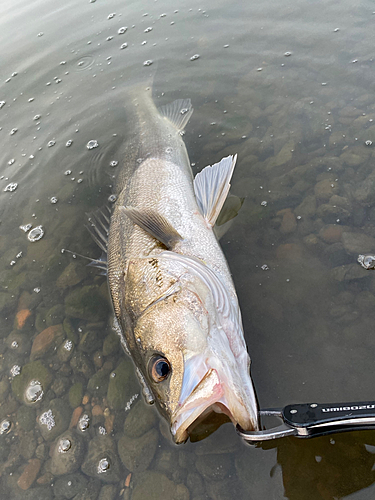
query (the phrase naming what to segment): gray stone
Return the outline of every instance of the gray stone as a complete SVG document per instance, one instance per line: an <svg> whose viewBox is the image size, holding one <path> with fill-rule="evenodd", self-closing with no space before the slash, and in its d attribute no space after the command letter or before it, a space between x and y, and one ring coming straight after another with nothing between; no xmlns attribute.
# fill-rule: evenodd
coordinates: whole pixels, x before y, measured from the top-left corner
<svg viewBox="0 0 375 500"><path fill-rule="evenodd" d="M71 499L84 490L87 484L88 480L80 473L72 473L74 474L69 474L55 480L53 488L54 493L57 498Z"/></svg>
<svg viewBox="0 0 375 500"><path fill-rule="evenodd" d="M109 407L115 410L124 409L126 404L133 395L139 392L139 387L134 374L134 368L132 362L125 358L111 373L109 377L109 382L107 394L107 400Z"/></svg>
<svg viewBox="0 0 375 500"><path fill-rule="evenodd" d="M361 233L347 232L342 233L342 242L345 249L348 253L358 256L358 254L369 253L375 251L375 238L370 237L365 234Z"/></svg>
<svg viewBox="0 0 375 500"><path fill-rule="evenodd" d="M36 403L40 400L35 399L35 401L27 399L26 392L27 388L35 381L41 382L40 383L42 390L45 394L51 384L52 376L48 369L43 364L41 361L34 361L34 362L24 365L20 374L15 377L12 382L12 391L19 401L31 405Z"/></svg>
<svg viewBox="0 0 375 500"><path fill-rule="evenodd" d="M112 371L105 368L102 368L95 373L88 381L87 389L89 393L96 397L104 397L107 392L110 378L110 372Z"/></svg>
<svg viewBox="0 0 375 500"><path fill-rule="evenodd" d="M103 485L100 491L99 495L98 500L115 500L117 493L117 488L115 485L107 484L108 485Z"/></svg>
<svg viewBox="0 0 375 500"><path fill-rule="evenodd" d="M124 435L121 437L118 443L118 452L122 462L126 468L132 472L142 472L148 468L155 454L160 435L156 429L152 429L138 438L134 438Z"/></svg>
<svg viewBox="0 0 375 500"><path fill-rule="evenodd" d="M118 351L120 347L120 340L119 336L115 333L111 333L104 339L103 346L103 354L104 356L108 356Z"/></svg>
<svg viewBox="0 0 375 500"><path fill-rule="evenodd" d="M74 496L73 500L95 500L98 498L101 484L99 480L93 478L91 479L90 479L85 487L81 492Z"/></svg>
<svg viewBox="0 0 375 500"><path fill-rule="evenodd" d="M23 406L20 406L17 412L17 422L20 427L21 428L26 431L30 431L31 430L35 427L36 413L35 409L34 408L22 405Z"/></svg>
<svg viewBox="0 0 375 500"><path fill-rule="evenodd" d="M158 418L156 414L155 408L151 406L146 404L143 400L139 400L137 403L132 406L125 420L124 425L124 434L130 437L139 437L141 436L155 426Z"/></svg>
<svg viewBox="0 0 375 500"><path fill-rule="evenodd" d="M117 483L123 476L119 459L116 450L116 446L112 438L108 435L99 435L90 441L85 459L81 468L84 473L89 476L100 480L106 483Z"/></svg>
<svg viewBox="0 0 375 500"><path fill-rule="evenodd" d="M132 495L132 500L160 500L161 497L164 500L189 500L190 495L189 490L182 484L176 484L168 479L166 475L153 471L145 471L137 476L136 483Z"/></svg>
<svg viewBox="0 0 375 500"><path fill-rule="evenodd" d="M78 346L78 348L82 351L86 353L92 353L101 347L102 341L100 337L100 333L97 331L93 330L89 330L89 331L84 332Z"/></svg>
<svg viewBox="0 0 375 500"><path fill-rule="evenodd" d="M43 437L46 441L55 439L68 428L71 416L71 410L64 400L60 399L53 399L49 404L44 406L43 411L38 414L38 426Z"/></svg>
<svg viewBox="0 0 375 500"><path fill-rule="evenodd" d="M62 323L65 315L64 308L63 304L57 304L53 306L46 312L45 320L46 318L46 325L47 327L55 325L60 324Z"/></svg>
<svg viewBox="0 0 375 500"><path fill-rule="evenodd" d="M73 370L76 374L82 374L87 380L95 373L94 367L91 361L86 354L80 351L75 351L70 361L70 365Z"/></svg>
<svg viewBox="0 0 375 500"><path fill-rule="evenodd" d="M331 270L331 274L332 278L340 282L356 280L360 279L369 278L369 271L362 268L359 264L354 263L352 264L344 265L336 267Z"/></svg>
<svg viewBox="0 0 375 500"><path fill-rule="evenodd" d="M84 447L82 437L71 430L70 430L63 433L57 438L53 448L51 464L51 473L56 476L71 473L77 470L80 466L84 457Z"/></svg>
<svg viewBox="0 0 375 500"><path fill-rule="evenodd" d="M228 454L216 454L214 455L210 455L209 459L203 455L197 457L196 464L197 471L202 475L204 479L212 481L221 480L228 476L232 468L233 458Z"/></svg>
<svg viewBox="0 0 375 500"><path fill-rule="evenodd" d="M106 319L110 309L109 305L99 290L98 286L93 285L91 286L85 286L71 292L65 299L65 311L68 316L94 322Z"/></svg>

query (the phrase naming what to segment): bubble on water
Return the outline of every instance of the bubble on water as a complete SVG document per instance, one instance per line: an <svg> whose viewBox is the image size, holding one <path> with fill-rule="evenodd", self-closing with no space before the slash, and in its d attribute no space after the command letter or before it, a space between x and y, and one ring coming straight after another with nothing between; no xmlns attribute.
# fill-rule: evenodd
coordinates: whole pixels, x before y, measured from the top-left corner
<svg viewBox="0 0 375 500"><path fill-rule="evenodd" d="M18 186L18 184L14 182L10 183L5 187L3 191L6 192L12 192L16 190Z"/></svg>
<svg viewBox="0 0 375 500"><path fill-rule="evenodd" d="M100 426L99 425L98 430L99 434L102 435L106 435L107 433L106 429L104 428L106 427Z"/></svg>
<svg viewBox="0 0 375 500"><path fill-rule="evenodd" d="M147 44L147 41L144 41L140 44L143 46Z"/></svg>
<svg viewBox="0 0 375 500"><path fill-rule="evenodd" d="M62 79L58 78L55 78L55 83L58 84L62 82Z"/></svg>
<svg viewBox="0 0 375 500"><path fill-rule="evenodd" d="M32 290L36 293L40 293L41 289L38 287L36 287Z"/></svg>
<svg viewBox="0 0 375 500"><path fill-rule="evenodd" d="M58 198L54 196L50 199L51 204L56 204L58 202Z"/></svg>
<svg viewBox="0 0 375 500"><path fill-rule="evenodd" d="M14 266L16 263L17 262L13 260L10 262L10 266Z"/></svg>
<svg viewBox="0 0 375 500"><path fill-rule="evenodd" d="M114 18L116 14L117 13L110 13L107 18L109 20Z"/></svg>
<svg viewBox="0 0 375 500"><path fill-rule="evenodd" d="M363 268L368 269L375 269L375 255L359 255L357 259L358 262Z"/></svg>
<svg viewBox="0 0 375 500"><path fill-rule="evenodd" d="M28 234L28 240L31 242L35 242L40 240L44 235L44 231L41 225L40 225L32 229Z"/></svg>
<svg viewBox="0 0 375 500"><path fill-rule="evenodd" d="M61 60L60 65L66 65L66 61L62 61Z"/></svg>
<svg viewBox="0 0 375 500"><path fill-rule="evenodd" d="M67 339L63 345L63 348L68 351L71 351L73 347L73 343L72 341Z"/></svg>
<svg viewBox="0 0 375 500"><path fill-rule="evenodd" d="M35 380L31 380L26 388L24 395L24 400L25 398L26 403L32 404L37 402L41 400L43 397L44 393L43 388L41 384L38 380L34 379Z"/></svg>
<svg viewBox="0 0 375 500"><path fill-rule="evenodd" d="M194 55L190 57L191 62L192 61L196 60L200 58L200 55L198 54L194 54Z"/></svg>
<svg viewBox="0 0 375 500"><path fill-rule="evenodd" d="M73 143L73 140L68 140L65 145L66 147L70 147Z"/></svg>
<svg viewBox="0 0 375 500"><path fill-rule="evenodd" d="M58 447L58 452L61 453L66 453L70 449L72 445L71 441L67 438L63 438L59 440Z"/></svg>
<svg viewBox="0 0 375 500"><path fill-rule="evenodd" d="M80 178L77 180L77 184L78 182L79 184L83 182L83 180L84 179Z"/></svg>
<svg viewBox="0 0 375 500"><path fill-rule="evenodd" d="M288 57L292 55L292 52L288 51L284 53L284 56Z"/></svg>
<svg viewBox="0 0 375 500"><path fill-rule="evenodd" d="M120 27L122 28L119 28L117 33L120 34L124 34L127 30L129 28L125 27Z"/></svg>
<svg viewBox="0 0 375 500"><path fill-rule="evenodd" d="M143 65L145 66L149 66L153 64L153 61L151 60L148 60L144 61Z"/></svg>
<svg viewBox="0 0 375 500"><path fill-rule="evenodd" d="M332 31L337 32L341 29L340 28L336 28Z"/></svg>
<svg viewBox="0 0 375 500"><path fill-rule="evenodd" d="M171 154L173 150L173 148L171 147L167 147L165 150L165 151L167 154Z"/></svg>
<svg viewBox="0 0 375 500"><path fill-rule="evenodd" d="M82 432L84 432L89 428L90 424L90 419L89 415L85 413L80 418L77 425L79 430Z"/></svg>
<svg viewBox="0 0 375 500"><path fill-rule="evenodd" d="M22 257L23 253L21 250L17 255L16 253L16 258L18 259Z"/></svg>
<svg viewBox="0 0 375 500"><path fill-rule="evenodd" d="M13 349L17 349L19 346L18 342L15 340L11 343L11 348Z"/></svg>
<svg viewBox="0 0 375 500"><path fill-rule="evenodd" d="M49 410L41 414L39 418L39 422L41 425L45 425L47 427L48 431L52 430L52 428L56 425L55 423L55 419L51 409L49 409Z"/></svg>
<svg viewBox="0 0 375 500"><path fill-rule="evenodd" d="M327 84L327 82L322 82L321 84L322 86L326 86Z"/></svg>
<svg viewBox="0 0 375 500"><path fill-rule="evenodd" d="M226 44L222 47L224 48L228 48L229 46L229 44Z"/></svg>
<svg viewBox="0 0 375 500"><path fill-rule="evenodd" d="M108 201L111 203L115 203L116 199L117 201L117 196L114 194L113 194L108 197Z"/></svg>
<svg viewBox="0 0 375 500"><path fill-rule="evenodd" d="M259 72L263 70L263 69L264 68L260 67L258 68L257 69L258 73Z"/></svg>
<svg viewBox="0 0 375 500"><path fill-rule="evenodd" d="M129 45L125 42L126 43L123 43L120 47L121 50L127 48L128 46Z"/></svg>
<svg viewBox="0 0 375 500"><path fill-rule="evenodd" d="M262 206L266 207L268 203L267 201L263 201L259 204Z"/></svg>
<svg viewBox="0 0 375 500"><path fill-rule="evenodd" d="M41 37L45 34L43 32L39 32L37 35L39 37Z"/></svg>
<svg viewBox="0 0 375 500"><path fill-rule="evenodd" d="M117 160L113 160L110 162L110 166L112 167L116 167L117 166L119 162Z"/></svg>
<svg viewBox="0 0 375 500"><path fill-rule="evenodd" d="M19 228L25 232L25 233L29 231L32 227L32 224L28 223L30 224L27 224L19 226Z"/></svg>
<svg viewBox="0 0 375 500"><path fill-rule="evenodd" d="M52 140L48 142L47 146L49 147L53 147L56 143L56 141L54 140Z"/></svg>
<svg viewBox="0 0 375 500"><path fill-rule="evenodd" d="M136 399L138 398L139 394L137 393L135 393L126 404L124 410L125 408L125 412L130 410L131 407Z"/></svg>
<svg viewBox="0 0 375 500"><path fill-rule="evenodd" d="M14 128L10 131L10 135L14 135L18 130L18 128Z"/></svg>
<svg viewBox="0 0 375 500"><path fill-rule="evenodd" d="M34 120L36 121L40 119L42 117L40 116L42 115L38 114L34 116L33 119Z"/></svg>
<svg viewBox="0 0 375 500"><path fill-rule="evenodd" d="M28 102L32 102L36 99L34 98L30 98L29 97Z"/></svg>
<svg viewBox="0 0 375 500"><path fill-rule="evenodd" d="M87 149L91 150L96 148L100 145L99 144L97 140L90 140L87 144L87 146L86 144Z"/></svg>
<svg viewBox="0 0 375 500"><path fill-rule="evenodd" d="M161 15L160 13L160 18L166 17L167 14L166 13L162 13Z"/></svg>
<svg viewBox="0 0 375 500"><path fill-rule="evenodd" d="M269 270L269 268L267 264L265 264L261 266L261 270L265 271Z"/></svg>
<svg viewBox="0 0 375 500"><path fill-rule="evenodd" d="M11 431L12 427L12 423L9 419L5 418L0 423L0 435L7 434Z"/></svg>
<svg viewBox="0 0 375 500"><path fill-rule="evenodd" d="M13 72L11 76L14 77L18 75L18 72Z"/></svg>
<svg viewBox="0 0 375 500"><path fill-rule="evenodd" d="M115 37L112 36L110 36L106 38L106 41L110 41Z"/></svg>
<svg viewBox="0 0 375 500"><path fill-rule="evenodd" d="M0 101L0 110L6 103L6 101Z"/></svg>
<svg viewBox="0 0 375 500"><path fill-rule="evenodd" d="M367 146L372 146L373 142L370 140L366 140L364 144Z"/></svg>
<svg viewBox="0 0 375 500"><path fill-rule="evenodd" d="M8 165L11 165L15 163L15 159L12 159L8 161Z"/></svg>
<svg viewBox="0 0 375 500"><path fill-rule="evenodd" d="M151 27L147 27L144 31L144 33L147 33L153 30L153 28Z"/></svg>
<svg viewBox="0 0 375 500"><path fill-rule="evenodd" d="M18 375L19 375L21 371L21 367L18 365L13 365L10 370L10 374L13 378Z"/></svg>
<svg viewBox="0 0 375 500"><path fill-rule="evenodd" d="M99 461L97 470L98 474L106 472L110 467L110 462L108 458L103 458Z"/></svg>
<svg viewBox="0 0 375 500"><path fill-rule="evenodd" d="M80 71L86 70L92 66L94 62L94 57L90 55L85 55L87 56L83 56L78 60L77 65L77 69Z"/></svg>
<svg viewBox="0 0 375 500"><path fill-rule="evenodd" d="M65 176L71 175L72 171L68 169L68 171L67 169L64 173Z"/></svg>

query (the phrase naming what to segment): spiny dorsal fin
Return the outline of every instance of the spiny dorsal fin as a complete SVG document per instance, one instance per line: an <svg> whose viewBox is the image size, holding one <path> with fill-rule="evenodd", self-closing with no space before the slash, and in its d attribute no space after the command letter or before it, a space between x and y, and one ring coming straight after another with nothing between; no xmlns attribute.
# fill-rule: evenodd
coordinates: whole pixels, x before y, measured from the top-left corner
<svg viewBox="0 0 375 500"><path fill-rule="evenodd" d="M160 214L154 211L146 209L142 210L128 206L119 208L124 213L136 224L152 236L164 244L168 249L172 249L175 243L183 239L181 235L177 232L166 218Z"/></svg>
<svg viewBox="0 0 375 500"><path fill-rule="evenodd" d="M160 114L167 118L176 128L179 131L183 131L189 120L193 112L192 104L190 99L178 99L166 105L161 106L159 109Z"/></svg>
<svg viewBox="0 0 375 500"><path fill-rule="evenodd" d="M233 157L232 155L222 159L220 162L211 166L207 166L199 173L194 177L194 189L197 202L200 209L208 224L214 226L229 192L230 186L230 182L237 159L237 154Z"/></svg>

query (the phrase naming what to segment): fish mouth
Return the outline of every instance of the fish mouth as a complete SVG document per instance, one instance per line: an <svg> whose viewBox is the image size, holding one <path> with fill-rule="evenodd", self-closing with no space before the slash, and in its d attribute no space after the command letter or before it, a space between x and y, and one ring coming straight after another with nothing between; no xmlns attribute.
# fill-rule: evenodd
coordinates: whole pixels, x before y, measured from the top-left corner
<svg viewBox="0 0 375 500"><path fill-rule="evenodd" d="M251 403L251 409L235 394L234 394L220 377L218 371L214 368L210 368L184 401L176 410L172 416L171 431L176 444L183 443L189 438L190 432L212 412L222 413L228 416L234 425L239 425L242 429L249 430L258 430L257 411L255 399Z"/></svg>

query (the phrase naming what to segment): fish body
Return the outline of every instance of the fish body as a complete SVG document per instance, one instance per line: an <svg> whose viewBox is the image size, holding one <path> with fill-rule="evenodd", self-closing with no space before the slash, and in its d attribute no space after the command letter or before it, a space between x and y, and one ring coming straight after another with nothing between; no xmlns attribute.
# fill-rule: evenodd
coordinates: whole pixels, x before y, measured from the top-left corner
<svg viewBox="0 0 375 500"><path fill-rule="evenodd" d="M214 224L228 193L236 158L228 157L211 167L207 167L193 179L188 155L181 133L192 113L191 100L180 100L157 109L152 99L151 91L132 92L126 107L130 129L125 151L125 161L118 178L116 188L117 200L111 217L107 245L107 276L116 318L119 325L125 350L131 355L148 401L155 402L170 424L175 443L185 442L195 424L212 411L225 413L236 424L245 430L258 429L256 400L249 372L250 362L244 339L239 305L227 263L213 230Z"/></svg>

